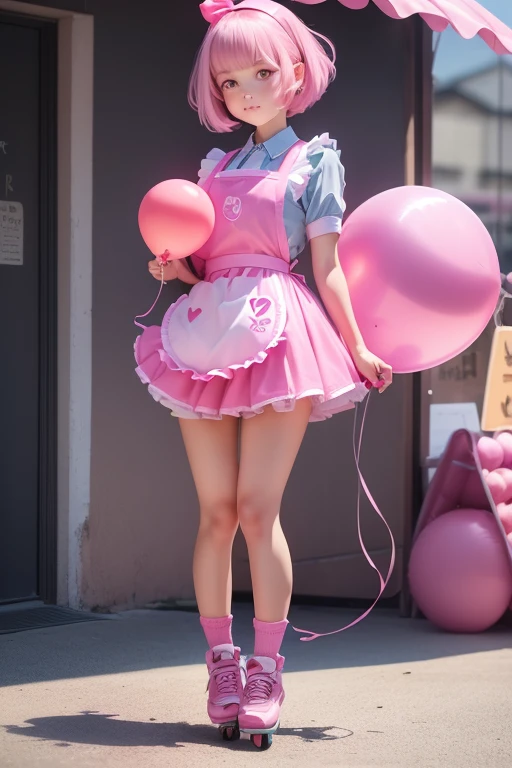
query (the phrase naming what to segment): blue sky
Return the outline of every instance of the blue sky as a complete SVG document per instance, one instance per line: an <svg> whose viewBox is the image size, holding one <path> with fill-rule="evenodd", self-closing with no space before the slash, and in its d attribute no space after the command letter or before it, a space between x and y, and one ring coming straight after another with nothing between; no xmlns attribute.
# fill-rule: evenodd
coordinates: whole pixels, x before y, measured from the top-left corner
<svg viewBox="0 0 512 768"><path fill-rule="evenodd" d="M460 36L449 26L441 35L434 66L434 75L439 82L447 81L496 61L496 54L492 52L479 36L467 41ZM512 28L512 0L479 0L479 3L506 24ZM505 57L512 63L512 56ZM434 40L438 38L438 33L434 33Z"/></svg>

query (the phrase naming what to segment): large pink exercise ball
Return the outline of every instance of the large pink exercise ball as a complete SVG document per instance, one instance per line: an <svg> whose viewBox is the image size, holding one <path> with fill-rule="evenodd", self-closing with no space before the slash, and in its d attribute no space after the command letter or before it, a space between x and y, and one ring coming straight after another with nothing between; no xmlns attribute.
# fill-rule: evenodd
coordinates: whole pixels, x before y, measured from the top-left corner
<svg viewBox="0 0 512 768"><path fill-rule="evenodd" d="M182 179L171 179L159 183L147 192L139 206L138 221L141 234L150 251L157 257L166 254L166 261L190 255L205 244L213 230L215 218L213 203L204 190L196 184Z"/></svg>
<svg viewBox="0 0 512 768"><path fill-rule="evenodd" d="M512 567L506 544L491 513L484 510L468 509L459 509L441 515L423 529L413 545L409 565L409 576L411 592L420 609L427 618L439 627L452 632L480 632L492 626L504 613L512 598Z"/></svg>
<svg viewBox="0 0 512 768"><path fill-rule="evenodd" d="M357 322L369 349L390 364L397 373L415 372L441 364L463 351L481 334L491 317L498 301L501 284L499 262L491 237L477 215L458 199L438 189L416 186L404 186L385 191L364 202L347 219L338 243L339 260L346 277Z"/></svg>

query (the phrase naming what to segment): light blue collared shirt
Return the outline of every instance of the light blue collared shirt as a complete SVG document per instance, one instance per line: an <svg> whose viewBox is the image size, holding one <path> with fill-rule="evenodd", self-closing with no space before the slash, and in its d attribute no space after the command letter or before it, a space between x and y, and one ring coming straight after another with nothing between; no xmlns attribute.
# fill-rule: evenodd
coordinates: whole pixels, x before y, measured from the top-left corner
<svg viewBox="0 0 512 768"><path fill-rule="evenodd" d="M276 134L266 141L259 144L254 144L254 131L250 136L244 146L240 151L233 159L229 165L229 169L245 167L246 168L266 170L274 171L278 169L286 153L298 140L298 139L292 127L288 126Z"/></svg>
<svg viewBox="0 0 512 768"><path fill-rule="evenodd" d="M284 209L284 221L292 261L304 249L307 240L322 234L341 231L341 222L346 205L343 199L344 183L344 168L340 161L335 141L327 138L326 145L322 147L317 136L307 145L290 174L285 196ZM261 144L254 144L254 132L249 138L244 146L230 162L227 169L247 168L274 171L278 170L287 151L299 140L292 127L288 126ZM301 167L305 168L308 164L313 168L306 183L301 189Z"/></svg>

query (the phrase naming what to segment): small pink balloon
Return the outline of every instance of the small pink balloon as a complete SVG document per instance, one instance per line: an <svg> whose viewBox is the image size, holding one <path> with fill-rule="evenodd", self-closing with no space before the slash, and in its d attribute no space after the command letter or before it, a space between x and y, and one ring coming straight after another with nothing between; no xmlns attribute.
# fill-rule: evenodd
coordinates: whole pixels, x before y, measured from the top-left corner
<svg viewBox="0 0 512 768"><path fill-rule="evenodd" d="M165 261L189 256L205 244L213 230L215 218L213 203L205 191L195 183L181 179L172 179L161 182L147 192L139 206L138 221L141 234L150 251L157 257L165 255Z"/></svg>
<svg viewBox="0 0 512 768"><path fill-rule="evenodd" d="M497 511L503 526L507 535L512 534L512 504L503 503L497 505Z"/></svg>
<svg viewBox="0 0 512 768"><path fill-rule="evenodd" d="M338 243L338 256L347 280L355 316L365 342L372 352L390 364L396 373L409 373L437 366L462 352L482 333L493 313L500 295L501 279L497 253L487 229L475 213L458 199L439 189L411 185L387 190L366 201L347 218Z"/></svg>
<svg viewBox="0 0 512 768"><path fill-rule="evenodd" d="M486 482L489 488L490 492L495 504L499 504L506 501L507 493L507 486L503 477L496 470L489 473L489 474L486 478Z"/></svg>
<svg viewBox="0 0 512 768"><path fill-rule="evenodd" d="M496 441L500 444L503 449L504 455L503 466L508 468L512 468L512 434L507 431L495 433L494 437Z"/></svg>
<svg viewBox="0 0 512 768"><path fill-rule="evenodd" d="M478 440L477 447L478 453L482 467L491 471L503 466L504 454L502 446L495 439L484 436Z"/></svg>

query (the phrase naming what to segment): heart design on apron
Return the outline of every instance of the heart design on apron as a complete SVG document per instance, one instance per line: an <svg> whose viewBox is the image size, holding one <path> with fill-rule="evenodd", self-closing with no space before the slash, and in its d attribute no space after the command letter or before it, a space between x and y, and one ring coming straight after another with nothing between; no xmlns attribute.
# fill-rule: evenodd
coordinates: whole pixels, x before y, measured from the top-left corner
<svg viewBox="0 0 512 768"><path fill-rule="evenodd" d="M263 298L254 298L250 300L250 305L254 314L258 317L265 314L270 308L271 304L270 300L262 297Z"/></svg>
<svg viewBox="0 0 512 768"><path fill-rule="evenodd" d="M286 320L285 302L279 277L274 273L264 277L238 276L235 281L222 277L212 282L205 281L195 284L189 295L182 296L167 312L162 323L162 343L167 353L182 370L190 370L200 377L216 375L231 377L227 370L247 366L253 362L262 361L267 355L268 348L276 345L281 338Z"/></svg>

